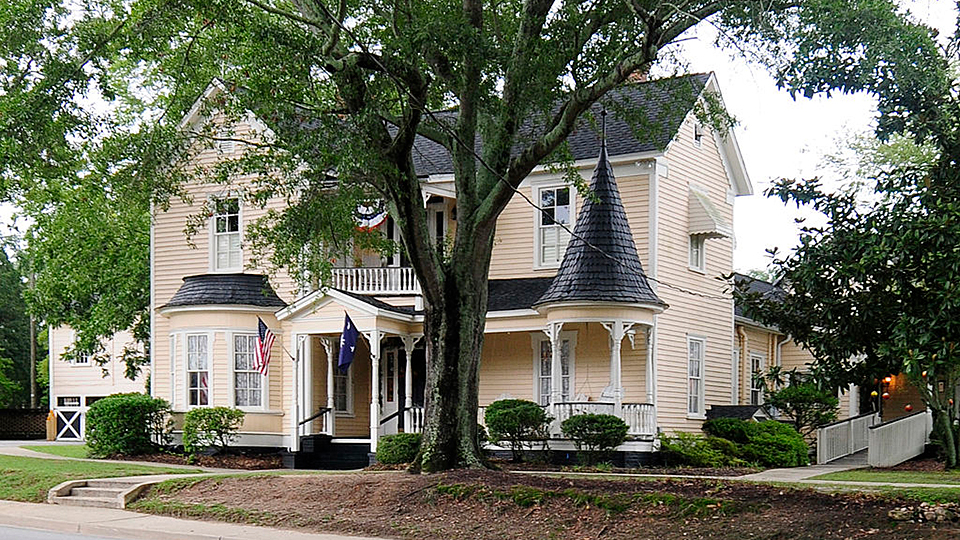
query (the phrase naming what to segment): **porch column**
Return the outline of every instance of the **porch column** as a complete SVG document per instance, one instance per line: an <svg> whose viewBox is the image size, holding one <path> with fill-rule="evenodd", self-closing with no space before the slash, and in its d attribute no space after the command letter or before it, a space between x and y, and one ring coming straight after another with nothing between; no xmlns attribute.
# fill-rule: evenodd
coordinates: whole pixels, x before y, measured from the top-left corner
<svg viewBox="0 0 960 540"><path fill-rule="evenodd" d="M380 348L382 336L382 331L375 329L369 332L363 332L369 342L371 366L371 385L370 392L371 396L370 409L370 448L372 453L376 453L378 437L380 410L379 405L380 383L379 377L380 373L379 361L381 352Z"/></svg>
<svg viewBox="0 0 960 540"><path fill-rule="evenodd" d="M296 350L295 354L296 362L294 366L293 381L292 404L291 409L293 412L292 416L291 429L292 440L290 446L291 451L298 452L300 448L300 441L301 427L299 423L302 415L301 410L301 403L302 397L300 380L302 376L303 356L304 340L305 336L298 334L293 337L296 344Z"/></svg>
<svg viewBox="0 0 960 540"><path fill-rule="evenodd" d="M335 345L336 341L332 338L328 337L324 337L320 339L324 348L327 360L326 393L327 397L325 406L329 409L325 415L324 428L324 432L332 437L335 433L334 392L334 368L335 362L334 357Z"/></svg>
<svg viewBox="0 0 960 540"><path fill-rule="evenodd" d="M559 404L563 401L562 388L562 356L560 335L563 324L562 322L548 323L544 331L551 343L551 392L549 398L549 408L551 415L557 420L553 423L551 431L559 435L559 425L564 419L560 417Z"/></svg>
<svg viewBox="0 0 960 540"><path fill-rule="evenodd" d="M655 373L653 364L654 360L653 349L653 342L654 334L652 326L647 326L645 330L646 364L645 368L646 390L646 402L650 404L655 403Z"/></svg>
<svg viewBox="0 0 960 540"><path fill-rule="evenodd" d="M622 340L629 328L633 326L633 323L625 323L619 319L609 323L600 323L607 329L610 334L611 341L610 370L610 385L614 398L614 414L617 416L622 416L622 408L623 392L621 376L622 371L621 367L622 353Z"/></svg>
<svg viewBox="0 0 960 540"><path fill-rule="evenodd" d="M404 386L405 390L404 409L404 432L411 432L412 416L411 410L412 406L413 379L412 374L412 353L416 342L420 336L402 335L401 338L404 347L405 365L405 373Z"/></svg>
<svg viewBox="0 0 960 540"><path fill-rule="evenodd" d="M313 387L313 357L312 353L313 345L311 335L304 335L303 362L304 383L303 386L303 408L305 417L309 417L315 414ZM314 434L314 423L312 419L304 425L306 434Z"/></svg>

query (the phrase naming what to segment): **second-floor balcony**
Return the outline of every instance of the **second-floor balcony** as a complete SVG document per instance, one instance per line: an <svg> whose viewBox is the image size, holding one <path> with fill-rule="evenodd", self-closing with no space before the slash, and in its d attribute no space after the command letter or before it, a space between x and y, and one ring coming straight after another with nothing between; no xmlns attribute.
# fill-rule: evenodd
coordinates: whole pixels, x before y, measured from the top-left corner
<svg viewBox="0 0 960 540"><path fill-rule="evenodd" d="M333 268L331 287L352 293L376 295L411 294L420 295L421 289L413 268L407 267L360 267L356 268Z"/></svg>

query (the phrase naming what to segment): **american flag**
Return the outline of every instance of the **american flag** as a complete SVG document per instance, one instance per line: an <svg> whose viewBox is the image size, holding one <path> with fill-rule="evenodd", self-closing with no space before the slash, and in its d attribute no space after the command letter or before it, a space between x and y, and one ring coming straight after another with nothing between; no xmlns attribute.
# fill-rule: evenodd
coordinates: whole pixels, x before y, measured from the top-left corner
<svg viewBox="0 0 960 540"><path fill-rule="evenodd" d="M255 352L255 367L261 374L265 376L268 370L268 366L271 356L271 351L275 338L274 334L258 316L258 325L257 346Z"/></svg>

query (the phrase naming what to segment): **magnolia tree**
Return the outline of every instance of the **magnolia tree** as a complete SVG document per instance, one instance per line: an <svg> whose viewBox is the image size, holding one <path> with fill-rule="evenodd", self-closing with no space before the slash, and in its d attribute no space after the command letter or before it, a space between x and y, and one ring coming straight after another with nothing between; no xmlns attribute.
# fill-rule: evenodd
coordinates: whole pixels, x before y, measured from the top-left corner
<svg viewBox="0 0 960 540"><path fill-rule="evenodd" d="M909 95L926 95L925 79L943 66L926 61L937 56L928 30L898 15L893 0L682 0L672 3L647 0L398 2L368 0L91 0L64 8L51 0L13 3L0 10L4 27L0 129L2 184L7 193L29 193L52 176L72 177L79 169L107 183L143 186L160 206L185 181L197 176L226 182L244 173L257 176L247 199L286 198L287 209L270 213L250 232L265 265L286 267L303 280L325 275L332 259L347 253L349 245L381 245L356 231L351 214L359 202L384 201L402 233L402 244L423 288L427 357L426 420L418 466L427 471L482 464L476 436L477 385L487 299L487 278L497 219L525 177L540 163L568 163L564 140L610 92L671 56L691 29L704 23L720 27L723 38L767 63L783 87L808 95L831 90L868 90L880 95L884 127L897 129L914 104L895 95L893 86L910 80ZM431 240L414 156L416 140L443 150L451 161L457 201L457 231L442 247ZM239 120L249 110L270 127L274 137L251 139L211 128L185 132L177 124L214 79L223 81L228 98L206 105ZM210 171L177 166L192 144L233 138L251 151ZM607 100L606 107L631 122L639 133L654 128L644 113ZM677 107L690 108L696 91L676 85ZM723 129L723 116L707 101L701 112ZM108 104L97 109L86 106L95 96Z"/></svg>

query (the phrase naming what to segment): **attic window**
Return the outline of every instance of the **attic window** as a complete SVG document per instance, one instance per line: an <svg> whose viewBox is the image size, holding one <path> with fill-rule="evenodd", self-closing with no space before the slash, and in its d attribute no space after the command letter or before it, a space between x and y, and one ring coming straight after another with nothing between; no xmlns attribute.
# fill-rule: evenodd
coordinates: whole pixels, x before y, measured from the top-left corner
<svg viewBox="0 0 960 540"><path fill-rule="evenodd" d="M701 124L697 123L694 126L694 133L693 138L694 146L698 148L702 146L702 141L704 134L704 129Z"/></svg>

